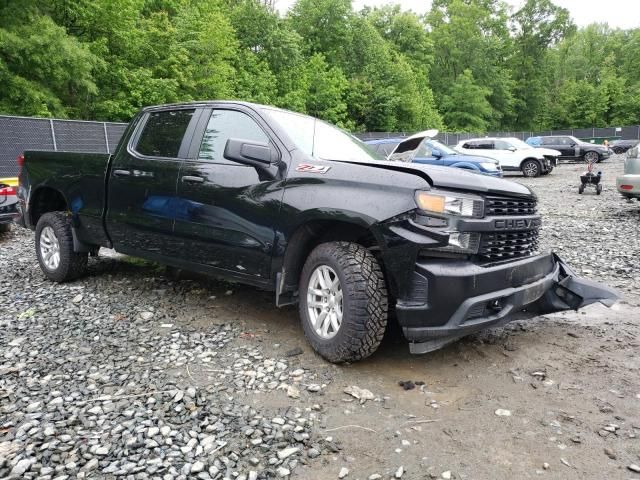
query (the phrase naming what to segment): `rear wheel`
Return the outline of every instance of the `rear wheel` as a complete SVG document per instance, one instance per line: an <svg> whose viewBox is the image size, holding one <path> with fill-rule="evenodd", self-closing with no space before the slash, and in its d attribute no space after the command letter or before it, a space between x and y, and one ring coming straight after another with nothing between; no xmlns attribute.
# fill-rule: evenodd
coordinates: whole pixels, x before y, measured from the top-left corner
<svg viewBox="0 0 640 480"><path fill-rule="evenodd" d="M603 189L603 188L602 184L597 184L596 189L596 194L599 195L600 195Z"/></svg>
<svg viewBox="0 0 640 480"><path fill-rule="evenodd" d="M525 177L538 177L541 173L541 166L539 162L535 160L526 160L521 167L522 172Z"/></svg>
<svg viewBox="0 0 640 480"><path fill-rule="evenodd" d="M319 245L311 252L304 265L300 282L300 314L305 334L313 348L323 357L332 362L356 361L368 357L377 349L383 338L387 322L387 291L382 271L376 258L363 246L347 242L332 242Z"/></svg>
<svg viewBox="0 0 640 480"><path fill-rule="evenodd" d="M581 194L583 193L585 189L585 185L583 184L582 184L579 186L578 193Z"/></svg>
<svg viewBox="0 0 640 480"><path fill-rule="evenodd" d="M42 215L38 221L36 228L36 253L41 268L49 279L58 282L63 282L75 279L84 274L87 268L88 254L74 252L70 217L62 212L52 212Z"/></svg>

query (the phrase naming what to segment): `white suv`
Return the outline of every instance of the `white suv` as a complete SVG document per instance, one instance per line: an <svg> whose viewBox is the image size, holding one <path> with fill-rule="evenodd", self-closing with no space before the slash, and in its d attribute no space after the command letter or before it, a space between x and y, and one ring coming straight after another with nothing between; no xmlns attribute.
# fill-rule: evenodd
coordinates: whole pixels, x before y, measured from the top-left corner
<svg viewBox="0 0 640 480"><path fill-rule="evenodd" d="M550 173L557 164L557 158L561 152L548 149L537 149L516 138L492 138L488 137L461 141L455 148L458 152L470 155L485 156L497 160L504 171L521 171L525 177L535 177Z"/></svg>

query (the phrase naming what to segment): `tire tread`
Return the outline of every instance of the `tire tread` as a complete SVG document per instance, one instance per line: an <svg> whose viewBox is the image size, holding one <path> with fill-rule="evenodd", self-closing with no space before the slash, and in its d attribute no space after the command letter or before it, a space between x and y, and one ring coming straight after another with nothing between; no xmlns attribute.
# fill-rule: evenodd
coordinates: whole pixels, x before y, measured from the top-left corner
<svg viewBox="0 0 640 480"><path fill-rule="evenodd" d="M315 266L315 262L318 257L332 257L339 265L347 284L342 286L344 294L349 296L349 308L344 311L342 327L346 329L343 335L337 334L335 342L320 342L310 330L306 309L306 298L300 301L300 315L304 325L305 334L315 350L328 360L336 363L357 361L366 358L376 351L382 341L386 329L388 309L387 289L383 273L379 263L369 250L359 244L341 241L321 244L313 250L304 266L300 284L301 292L305 292L309 277Z"/></svg>
<svg viewBox="0 0 640 480"><path fill-rule="evenodd" d="M50 212L41 216L36 227L36 254L42 270L49 279L60 283L74 280L82 276L87 271L88 258L88 254L75 252L73 248L73 237L71 227L71 219L65 212ZM45 226L52 226L60 245L60 265L56 271L51 271L45 268L41 257L39 245L40 233Z"/></svg>

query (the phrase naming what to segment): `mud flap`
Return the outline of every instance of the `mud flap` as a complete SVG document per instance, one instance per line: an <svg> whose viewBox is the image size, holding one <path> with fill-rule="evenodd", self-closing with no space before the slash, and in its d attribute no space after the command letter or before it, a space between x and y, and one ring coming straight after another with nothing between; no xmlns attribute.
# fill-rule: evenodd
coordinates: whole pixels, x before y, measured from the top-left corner
<svg viewBox="0 0 640 480"><path fill-rule="evenodd" d="M621 294L616 290L603 284L587 279L578 277L555 253L554 258L559 267L558 275L553 284L538 301L527 307L527 311L545 314L568 310L577 310L585 306L598 302L609 307L621 298Z"/></svg>

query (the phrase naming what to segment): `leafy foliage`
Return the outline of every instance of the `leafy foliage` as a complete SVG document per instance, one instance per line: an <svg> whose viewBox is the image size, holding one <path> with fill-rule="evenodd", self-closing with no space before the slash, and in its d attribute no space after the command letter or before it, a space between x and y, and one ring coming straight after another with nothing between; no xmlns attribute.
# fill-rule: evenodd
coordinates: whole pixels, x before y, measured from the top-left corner
<svg viewBox="0 0 640 480"><path fill-rule="evenodd" d="M547 0L528 0L515 12L503 0L433 0L431 10L422 17L393 5L354 11L351 0L298 0L285 16L273 10L273 1L255 0L1 0L0 5L0 113L127 121L142 105L202 99L231 98L271 104L314 115L352 130L420 130L430 128L483 132L492 129L544 129L640 123L640 30L615 30L601 23L577 30L567 10Z"/></svg>

